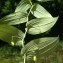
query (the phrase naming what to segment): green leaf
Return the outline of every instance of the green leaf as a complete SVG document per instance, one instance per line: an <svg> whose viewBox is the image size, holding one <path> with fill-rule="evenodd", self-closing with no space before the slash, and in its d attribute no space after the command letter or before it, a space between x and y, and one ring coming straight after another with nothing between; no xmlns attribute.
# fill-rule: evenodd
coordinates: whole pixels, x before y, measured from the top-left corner
<svg viewBox="0 0 63 63"><path fill-rule="evenodd" d="M21 52L22 56L23 54L27 54L28 59L32 58L31 59L31 61L34 55L35 55L39 58L43 56L44 55L49 53L55 49L55 47L57 47L59 40L59 38L57 37L43 37L45 38L41 38L30 41L29 43L24 46L24 48L22 48Z"/></svg>
<svg viewBox="0 0 63 63"><path fill-rule="evenodd" d="M52 17L52 15L42 6L38 4L35 4L31 12L35 17L39 18L48 17Z"/></svg>
<svg viewBox="0 0 63 63"><path fill-rule="evenodd" d="M23 12L27 12L28 8L29 9L31 5L30 1L31 3L31 0L21 0L21 1L16 8L15 12L19 12L19 11Z"/></svg>
<svg viewBox="0 0 63 63"><path fill-rule="evenodd" d="M49 30L53 27L56 22L58 18L59 17L53 17L55 18L51 17L49 18L48 16L47 18L43 17L45 18L40 18L34 19L28 22L27 26L28 28L28 33L30 34L34 34L32 35L43 33Z"/></svg>
<svg viewBox="0 0 63 63"><path fill-rule="evenodd" d="M9 26L9 25L0 25L0 39L6 42L11 43L11 41L13 41L16 44L18 41L23 39L24 33L20 30L12 26ZM12 40L12 37L13 37L13 40ZM13 36L14 36L14 37Z"/></svg>
<svg viewBox="0 0 63 63"><path fill-rule="evenodd" d="M42 2L53 1L55 0L38 0L36 1Z"/></svg>
<svg viewBox="0 0 63 63"><path fill-rule="evenodd" d="M14 13L13 13L4 17L1 19L0 20L0 24L3 24L14 25L26 22L27 20L27 14L26 13L16 12Z"/></svg>

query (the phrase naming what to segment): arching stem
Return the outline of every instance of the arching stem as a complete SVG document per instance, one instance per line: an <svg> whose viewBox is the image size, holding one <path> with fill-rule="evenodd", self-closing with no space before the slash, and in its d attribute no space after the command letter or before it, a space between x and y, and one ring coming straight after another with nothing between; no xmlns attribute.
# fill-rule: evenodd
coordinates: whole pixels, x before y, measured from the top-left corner
<svg viewBox="0 0 63 63"><path fill-rule="evenodd" d="M22 46L24 49L25 44L24 46L24 40L26 36L28 29L28 28L26 28L25 27L25 32L24 36L22 40ZM33 7L33 5L31 5L31 7L27 16L27 18L26 27L27 27L27 22L28 24L29 19L30 18L28 18ZM26 52L24 55L24 63L26 63Z"/></svg>

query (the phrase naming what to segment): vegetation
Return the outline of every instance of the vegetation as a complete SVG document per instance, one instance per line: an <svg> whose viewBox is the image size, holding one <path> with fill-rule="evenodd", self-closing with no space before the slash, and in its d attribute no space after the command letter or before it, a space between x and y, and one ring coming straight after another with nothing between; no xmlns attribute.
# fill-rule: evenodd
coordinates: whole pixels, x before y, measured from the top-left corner
<svg viewBox="0 0 63 63"><path fill-rule="evenodd" d="M0 16L0 38L2 47L1 45L0 50L1 52L0 53L1 63L5 63L3 62L10 63L63 63L62 58L63 60L63 45L62 45L63 43L60 43L62 38L62 34L59 30L58 32L58 23L60 23L59 21L61 18L63 11L62 12L63 1L61 0L55 1L57 0L34 0L36 1L32 0L21 0L20 2L20 0L17 2L17 0L15 1L10 0L6 0L5 2L4 0L4 6L3 4L3 0L0 5L1 5L0 10L1 8L0 13L1 11ZM53 11L51 10L52 8L53 10ZM61 23L60 25L62 26ZM4 60L2 59L5 58ZM18 3L19 2L19 5Z"/></svg>

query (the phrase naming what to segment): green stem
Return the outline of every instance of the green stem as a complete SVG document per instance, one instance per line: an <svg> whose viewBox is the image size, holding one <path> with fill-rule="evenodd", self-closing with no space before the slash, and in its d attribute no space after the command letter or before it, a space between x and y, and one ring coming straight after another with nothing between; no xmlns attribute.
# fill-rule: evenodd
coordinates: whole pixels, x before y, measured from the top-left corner
<svg viewBox="0 0 63 63"><path fill-rule="evenodd" d="M25 28L25 32L24 36L22 40L22 46L24 49L24 40L26 36L28 28L26 28ZM26 27L27 27L27 24L29 20L28 18L33 7L33 6L32 4L29 12L27 16L27 18ZM24 63L26 63L26 54L24 54Z"/></svg>
<svg viewBox="0 0 63 63"><path fill-rule="evenodd" d="M22 41L23 43L22 42L22 47L24 47L24 40L26 36L28 28L26 28L25 29L25 33ZM27 27L27 24L29 20L28 18L31 11L33 7L33 5L32 5L28 14L27 17L26 27Z"/></svg>

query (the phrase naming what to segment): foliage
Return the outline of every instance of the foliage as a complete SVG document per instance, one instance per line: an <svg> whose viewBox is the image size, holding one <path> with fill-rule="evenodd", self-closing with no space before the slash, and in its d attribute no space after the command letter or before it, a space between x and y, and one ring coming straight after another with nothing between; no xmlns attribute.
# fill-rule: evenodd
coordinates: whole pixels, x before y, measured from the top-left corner
<svg viewBox="0 0 63 63"><path fill-rule="evenodd" d="M21 63L26 63L27 60L27 63L33 63L29 61L31 60L32 62L34 57L38 59L33 61L36 63L41 62L40 60L41 60L43 55L49 55L47 54L51 52L52 49L52 52L54 48L56 48L59 42L59 36L55 37L43 37L35 39L29 42L25 45L24 43L26 43L25 38L26 37L27 37L26 33L27 34L35 35L47 32L52 29L52 28L56 23L59 17L60 16L53 17L52 14L49 13L44 7L37 3L34 3L30 0L21 0L19 4L17 6L14 12L14 13L8 15L0 19L0 39L4 41L9 43L9 45L11 44L13 46L19 46L21 49L21 55L20 53L21 59ZM25 28L25 32L22 32L22 30L15 27L15 25L23 24L24 22L26 26ZM36 1L46 2L51 0L38 0ZM34 18L32 19L30 19L30 15L31 17L34 16ZM11 3L7 4L8 5Z"/></svg>

